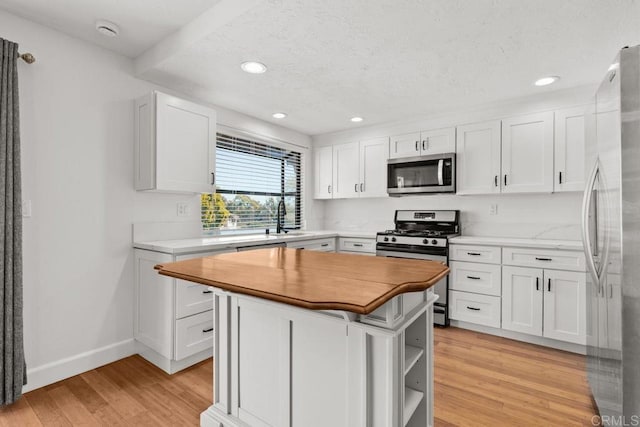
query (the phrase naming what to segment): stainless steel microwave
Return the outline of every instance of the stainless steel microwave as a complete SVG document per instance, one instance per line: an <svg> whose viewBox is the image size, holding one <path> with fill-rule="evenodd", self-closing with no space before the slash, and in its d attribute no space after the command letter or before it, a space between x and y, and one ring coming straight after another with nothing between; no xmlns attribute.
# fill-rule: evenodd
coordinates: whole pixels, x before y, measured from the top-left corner
<svg viewBox="0 0 640 427"><path fill-rule="evenodd" d="M411 195L425 193L455 193L456 189L456 178L455 153L440 154L396 159L388 159L388 167L387 174L388 184L388 194L391 196Z"/></svg>

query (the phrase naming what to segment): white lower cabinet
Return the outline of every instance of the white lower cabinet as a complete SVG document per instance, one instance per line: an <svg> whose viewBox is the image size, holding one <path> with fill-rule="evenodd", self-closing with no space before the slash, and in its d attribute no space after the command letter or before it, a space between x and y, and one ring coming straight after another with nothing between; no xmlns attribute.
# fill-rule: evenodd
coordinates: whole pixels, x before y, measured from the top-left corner
<svg viewBox="0 0 640 427"><path fill-rule="evenodd" d="M509 266L504 266L503 274L502 328L510 330L578 344L586 344L586 278L585 273Z"/></svg>
<svg viewBox="0 0 640 427"><path fill-rule="evenodd" d="M338 253L350 253L362 255L370 255L375 256L376 252L376 242L375 238L360 238L338 237Z"/></svg>
<svg viewBox="0 0 640 427"><path fill-rule="evenodd" d="M208 287L160 275L153 267L158 264L231 252L236 250L223 250L176 256L147 250L135 249L135 296L134 337L137 341L138 353L171 375L176 372L212 356L213 352L213 295Z"/></svg>
<svg viewBox="0 0 640 427"><path fill-rule="evenodd" d="M286 247L290 248L312 250L324 252L335 252L335 238L326 238L322 239L318 239L289 242L286 245Z"/></svg>
<svg viewBox="0 0 640 427"><path fill-rule="evenodd" d="M454 319L492 327L500 328L500 312L501 302L499 296L490 296L466 292L450 291L450 317Z"/></svg>

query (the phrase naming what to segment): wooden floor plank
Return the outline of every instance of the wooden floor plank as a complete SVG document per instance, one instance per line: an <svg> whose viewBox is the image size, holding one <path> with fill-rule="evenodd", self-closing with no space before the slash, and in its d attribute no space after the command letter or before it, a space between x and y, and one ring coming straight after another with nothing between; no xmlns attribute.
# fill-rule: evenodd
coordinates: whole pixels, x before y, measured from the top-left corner
<svg viewBox="0 0 640 427"><path fill-rule="evenodd" d="M435 422L436 427L472 426L589 426L593 413L590 391L586 380L584 356L457 328L436 328L434 344ZM211 404L213 391L212 384L213 364L211 359L170 376L139 356L133 356L29 393L14 405L0 409L0 427L29 426L37 427L89 425L118 426L199 426L199 414Z"/></svg>

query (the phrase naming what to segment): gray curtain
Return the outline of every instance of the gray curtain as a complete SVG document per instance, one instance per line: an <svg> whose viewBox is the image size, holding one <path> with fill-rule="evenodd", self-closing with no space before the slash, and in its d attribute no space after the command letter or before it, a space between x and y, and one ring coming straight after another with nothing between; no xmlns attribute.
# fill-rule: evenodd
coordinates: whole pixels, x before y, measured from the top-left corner
<svg viewBox="0 0 640 427"><path fill-rule="evenodd" d="M0 38L0 217L0 277L2 281L0 288L0 328L2 335L0 342L0 405L6 405L15 402L21 395L23 386L26 382L26 370L24 354L22 307L23 303L22 284L22 229L19 118L17 64L18 48L17 44Z"/></svg>

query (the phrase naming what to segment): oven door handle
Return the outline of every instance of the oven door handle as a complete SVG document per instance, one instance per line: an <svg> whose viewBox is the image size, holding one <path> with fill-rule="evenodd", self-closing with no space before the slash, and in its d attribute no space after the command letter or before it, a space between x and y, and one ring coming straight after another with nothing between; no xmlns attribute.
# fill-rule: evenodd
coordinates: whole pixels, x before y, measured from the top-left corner
<svg viewBox="0 0 640 427"><path fill-rule="evenodd" d="M441 158L438 162L438 184L439 186L443 186L444 184L443 174L444 160L442 159Z"/></svg>
<svg viewBox="0 0 640 427"><path fill-rule="evenodd" d="M376 255L379 256L399 258L406 258L424 260L429 260L433 261L440 262L446 265L447 263L447 256L439 254L429 254L408 252L389 250L384 250L378 249L376 251Z"/></svg>

